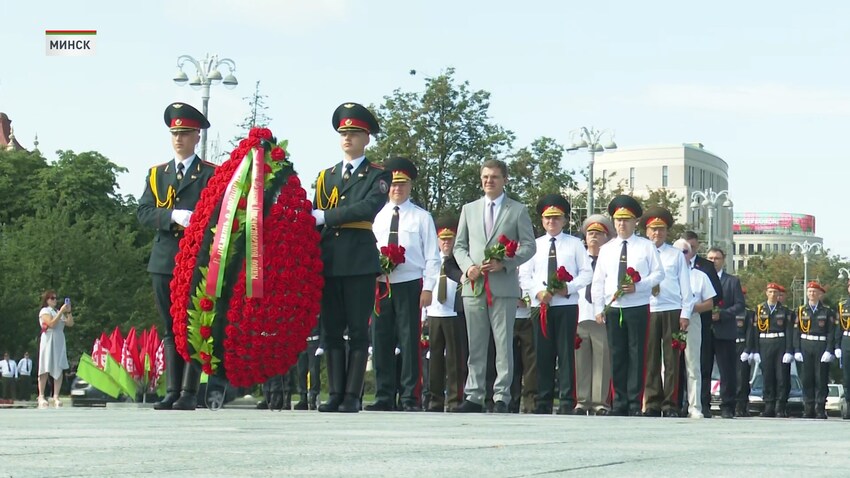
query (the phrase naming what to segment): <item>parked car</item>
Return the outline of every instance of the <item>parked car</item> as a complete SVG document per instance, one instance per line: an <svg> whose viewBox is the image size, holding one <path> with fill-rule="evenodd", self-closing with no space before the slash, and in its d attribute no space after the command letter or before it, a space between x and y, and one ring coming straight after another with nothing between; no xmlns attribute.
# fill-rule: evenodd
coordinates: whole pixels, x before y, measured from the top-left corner
<svg viewBox="0 0 850 478"><path fill-rule="evenodd" d="M826 410L829 415L841 416L846 406L845 397L845 391L842 384L829 384L828 393L826 403Z"/></svg>

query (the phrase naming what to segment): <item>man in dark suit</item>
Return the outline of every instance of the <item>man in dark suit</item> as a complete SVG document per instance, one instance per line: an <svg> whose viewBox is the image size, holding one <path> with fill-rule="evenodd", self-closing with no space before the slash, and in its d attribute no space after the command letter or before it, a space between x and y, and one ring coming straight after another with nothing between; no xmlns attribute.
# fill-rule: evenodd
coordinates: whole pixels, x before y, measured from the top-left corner
<svg viewBox="0 0 850 478"><path fill-rule="evenodd" d="M377 120L369 110L356 103L344 103L335 110L332 119L333 128L338 132L345 159L330 168L321 171L317 180L313 215L321 231L321 253L324 266L324 284L319 322L326 352L330 399L319 407L319 412L358 412L362 406L360 400L368 355L368 323L374 304L376 278L380 272L379 256L372 224L376 216L387 200L391 175L365 158L365 149L370 140L370 134L377 134L380 130ZM348 353L344 336L348 335Z"/></svg>
<svg viewBox="0 0 850 478"><path fill-rule="evenodd" d="M737 383L736 363L737 357L735 341L737 337L736 317L745 312L746 306L740 280L736 276L726 273L723 269L725 262L725 253L721 248L713 247L708 252L708 260L712 261L720 279L725 299L723 303L716 306L712 312L712 327L708 349L711 362L716 358L720 374L721 416L725 418L734 418L735 414ZM702 389L703 404L710 403L710 389Z"/></svg>
<svg viewBox="0 0 850 478"><path fill-rule="evenodd" d="M702 388L704 400L702 404L702 411L705 418L712 418L709 401L710 395L706 395L706 391L710 392L711 382L711 372L713 368L713 357L707 344L711 342L712 318L711 310L700 313L701 325L701 360ZM692 270L698 270L706 274L716 294L712 301L716 307L723 302L723 289L718 275L713 263L700 255L695 255L689 264ZM698 235L692 231L686 231L682 236L688 243L692 251L699 251L700 245ZM680 384L684 385L687 380L681 379ZM680 392L679 397L687 396ZM682 371L686 367L680 367Z"/></svg>
<svg viewBox="0 0 850 478"><path fill-rule="evenodd" d="M200 378L200 366L194 363L187 366L176 350L172 328L170 284L180 241L203 190L214 173L216 166L203 160L195 155L195 148L200 139L200 130L208 128L210 124L201 112L186 103L173 103L166 108L164 115L165 124L170 128L175 159L151 168L146 179L145 190L139 202L137 216L141 225L157 230L148 264L147 271L151 273L157 310L164 321L163 345L166 369L166 396L153 407L158 410L178 409L183 410L194 410L197 404L196 395Z"/></svg>

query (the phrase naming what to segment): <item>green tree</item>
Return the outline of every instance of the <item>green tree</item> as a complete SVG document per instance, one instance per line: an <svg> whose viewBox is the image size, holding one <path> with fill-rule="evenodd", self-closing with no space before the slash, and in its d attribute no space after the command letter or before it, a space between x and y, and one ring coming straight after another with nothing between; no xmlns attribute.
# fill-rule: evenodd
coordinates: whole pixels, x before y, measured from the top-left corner
<svg viewBox="0 0 850 478"><path fill-rule="evenodd" d="M489 119L490 93L482 90L473 91L468 82L458 83L454 77L455 70L449 67L442 75L426 79L425 92L403 92L398 89L384 99L383 104L372 108L381 123L382 131L375 146L369 149L369 158L382 161L394 156L406 156L418 166L419 174L412 193L412 199L426 209L438 215L447 212L457 212L464 203L474 200L481 195L479 169L484 159L505 157L514 139L514 134Z"/></svg>
<svg viewBox="0 0 850 478"><path fill-rule="evenodd" d="M33 194L40 182L40 173L48 167L44 158L38 152L10 151L0 149L0 224L9 224L17 218L34 214L35 204Z"/></svg>
<svg viewBox="0 0 850 478"><path fill-rule="evenodd" d="M803 258L799 255L791 255L787 253L777 252L749 258L747 266L738 271L742 284L748 291L748 304L752 307L765 299L765 288L768 283L775 282L787 288L786 304L790 307L801 304L805 299L805 293L803 281L804 271ZM808 280L818 280L828 290L824 298L824 302L835 308L839 300L847 296L847 280L839 278L838 272L840 268L850 268L850 263L843 257L831 254L827 250L827 254L809 254L808 273Z"/></svg>
<svg viewBox="0 0 850 478"><path fill-rule="evenodd" d="M576 189L576 183L573 177L574 171L564 170L561 165L565 149L553 139L546 137L541 137L533 141L531 145L523 148L511 155L509 166L509 180L507 186L508 194L528 207L536 230L539 236L543 233L541 219L535 210L537 202L544 194L564 194L571 189Z"/></svg>
<svg viewBox="0 0 850 478"><path fill-rule="evenodd" d="M268 109L266 102L268 96L260 93L260 81L255 82L255 89L252 95L242 98L248 102L249 111L243 120L236 126L243 132L231 140L230 144L232 148L236 148L240 140L246 137L251 129L255 127L267 127L272 120L267 113Z"/></svg>
<svg viewBox="0 0 850 478"><path fill-rule="evenodd" d="M644 211L652 207L661 207L667 209L676 218L681 207L683 199L678 197L677 193L665 188L652 189L647 187L648 194L638 198ZM683 235L683 233L690 228L690 224L676 223L672 226L668 232L668 242L671 243Z"/></svg>

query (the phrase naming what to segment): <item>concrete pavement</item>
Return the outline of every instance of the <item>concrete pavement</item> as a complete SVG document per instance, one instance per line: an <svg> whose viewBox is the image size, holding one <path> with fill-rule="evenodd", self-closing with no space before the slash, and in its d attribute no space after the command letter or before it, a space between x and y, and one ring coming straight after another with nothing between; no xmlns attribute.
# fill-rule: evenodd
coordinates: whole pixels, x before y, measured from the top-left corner
<svg viewBox="0 0 850 478"><path fill-rule="evenodd" d="M66 408L58 409L0 409L0 476L102 477L123 476L306 476L408 477L413 475L443 477L494 476L498 477L563 476L626 477L663 475L688 477L757 476L845 476L850 468L850 422L832 418L826 421L794 419L759 419L711 420L513 415L473 415L393 412L348 414L321 414L317 412L276 412L230 407L214 412L202 409L192 412L167 412L130 408Z"/></svg>

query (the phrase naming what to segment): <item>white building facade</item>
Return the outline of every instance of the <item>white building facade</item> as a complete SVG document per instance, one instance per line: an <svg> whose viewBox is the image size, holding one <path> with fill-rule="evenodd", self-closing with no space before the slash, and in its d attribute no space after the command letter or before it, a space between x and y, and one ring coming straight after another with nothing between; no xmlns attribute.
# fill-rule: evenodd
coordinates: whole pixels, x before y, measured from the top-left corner
<svg viewBox="0 0 850 478"><path fill-rule="evenodd" d="M734 213L733 224L736 268L746 267L750 258L772 253L791 253L793 243L803 244L805 242L823 244L823 238L816 236L816 226L815 217L811 215L790 213L754 212Z"/></svg>

